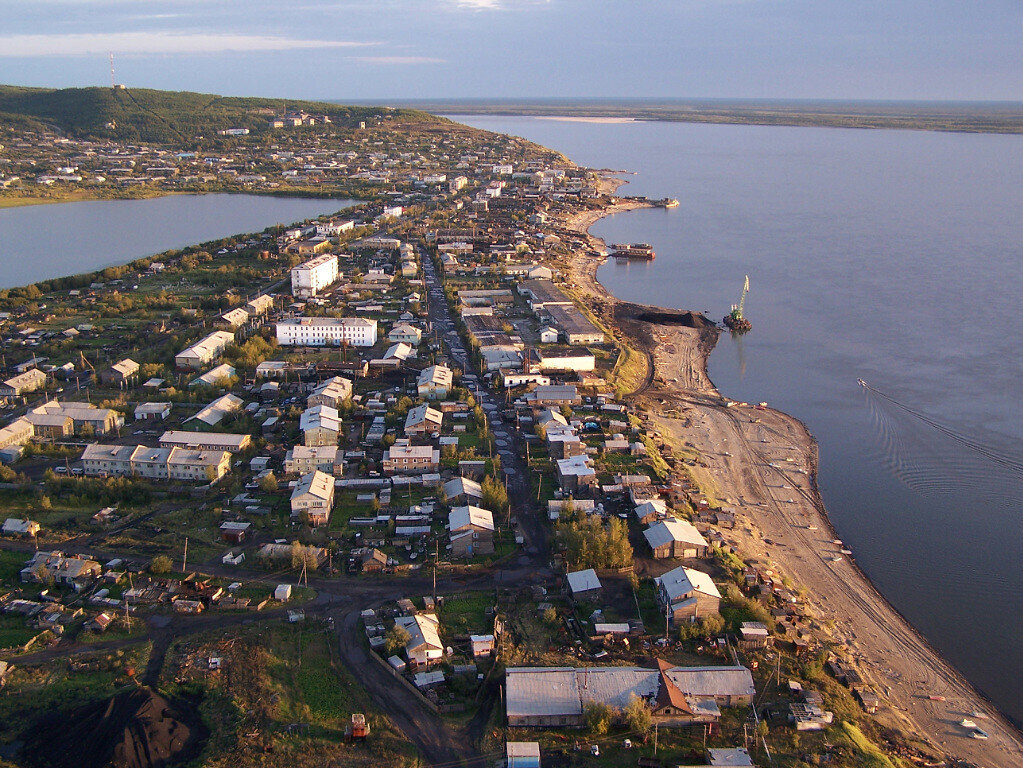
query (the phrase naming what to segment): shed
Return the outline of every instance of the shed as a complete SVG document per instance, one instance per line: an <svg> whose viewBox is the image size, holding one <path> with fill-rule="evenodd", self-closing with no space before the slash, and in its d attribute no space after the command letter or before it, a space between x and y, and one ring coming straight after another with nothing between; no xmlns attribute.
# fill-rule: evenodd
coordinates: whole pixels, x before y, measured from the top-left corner
<svg viewBox="0 0 1023 768"><path fill-rule="evenodd" d="M566 574L570 592L575 599L595 596L601 590L602 586L600 581L594 569L588 569L580 571L573 572Z"/></svg>
<svg viewBox="0 0 1023 768"><path fill-rule="evenodd" d="M540 748L538 742L507 742L506 747L506 764L507 768L540 768Z"/></svg>
<svg viewBox="0 0 1023 768"><path fill-rule="evenodd" d="M292 596L292 585L288 584L279 584L274 591L274 599L282 602L286 602L290 600Z"/></svg>

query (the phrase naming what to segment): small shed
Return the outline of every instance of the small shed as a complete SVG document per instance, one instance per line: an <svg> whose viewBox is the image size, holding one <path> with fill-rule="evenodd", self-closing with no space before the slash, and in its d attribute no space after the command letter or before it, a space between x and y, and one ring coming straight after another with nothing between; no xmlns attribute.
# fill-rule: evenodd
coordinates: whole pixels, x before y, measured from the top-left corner
<svg viewBox="0 0 1023 768"><path fill-rule="evenodd" d="M580 571L572 572L567 574L567 578L570 592L573 597L577 599L592 597L596 596L603 587L594 569L587 569Z"/></svg>
<svg viewBox="0 0 1023 768"><path fill-rule="evenodd" d="M292 585L288 584L279 584L274 591L274 599L282 602L286 602L290 600L292 596Z"/></svg>
<svg viewBox="0 0 1023 768"><path fill-rule="evenodd" d="M538 742L507 742L506 747L506 762L507 768L540 768L540 747Z"/></svg>

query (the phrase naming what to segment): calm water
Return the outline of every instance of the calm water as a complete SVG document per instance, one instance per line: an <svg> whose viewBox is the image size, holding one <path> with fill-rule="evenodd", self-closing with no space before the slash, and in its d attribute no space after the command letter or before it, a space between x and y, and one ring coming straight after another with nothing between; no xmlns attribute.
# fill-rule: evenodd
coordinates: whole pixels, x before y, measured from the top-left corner
<svg viewBox="0 0 1023 768"><path fill-rule="evenodd" d="M1023 327L1023 137L913 132L653 123L591 124L522 118L471 119L472 125L529 137L587 165L635 170L623 193L678 197L679 209L631 212L600 222L593 231L610 242L651 241L658 255L653 263L608 261L598 273L602 282L621 298L702 311L719 320L736 300L746 272L753 286L745 308L755 330L740 340L724 335L710 361L710 374L723 393L739 399L766 401L804 420L820 442L820 486L832 520L866 572L900 611L1007 714L1023 722L1023 589L1023 359L1018 350ZM855 384L858 376L898 402L894 403Z"/></svg>
<svg viewBox="0 0 1023 768"><path fill-rule="evenodd" d="M0 288L24 285L50 278L92 271L172 249L242 233L255 232L276 224L289 224L353 205L355 201L226 194L178 195L142 200L91 201L0 209Z"/></svg>

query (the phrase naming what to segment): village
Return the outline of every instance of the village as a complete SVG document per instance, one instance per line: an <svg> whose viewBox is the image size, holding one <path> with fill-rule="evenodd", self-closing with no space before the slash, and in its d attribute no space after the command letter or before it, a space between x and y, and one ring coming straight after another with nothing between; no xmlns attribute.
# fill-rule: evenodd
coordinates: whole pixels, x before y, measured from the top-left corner
<svg viewBox="0 0 1023 768"><path fill-rule="evenodd" d="M332 216L161 255L79 279L2 292L0 326L5 355L0 456L4 516L0 554L0 698L32 690L32 667L109 646L152 641L171 660L167 647L245 624L318 627L323 646L374 708L434 763L483 755L510 768L560 765L733 766L817 764L850 765L890 732L870 716L883 706L848 658L831 651L826 629L807 608L798 588L763 555L740 550L733 534L748 523L723 492L707 493L690 470L700 458L681 454L665 441L626 383L629 355L607 319L581 298L565 265L571 253L601 257L567 220L615 201L598 174L498 137L476 148L461 134L412 152L399 145L348 152L302 148L263 159L294 184L337 174L391 191ZM133 149L70 144L58 170L82 176L83 154L106 163L91 170L126 182L110 162L177 183L198 163L231 169L238 158L143 157ZM175 674L213 686L220 667L245 661L202 653ZM457 734L444 744L402 725L401 709L422 714L430 728ZM261 184L272 176L262 167L246 167L234 180ZM297 720L279 728L279 739L300 738L309 725ZM149 682L168 674L156 651L146 663Z"/></svg>

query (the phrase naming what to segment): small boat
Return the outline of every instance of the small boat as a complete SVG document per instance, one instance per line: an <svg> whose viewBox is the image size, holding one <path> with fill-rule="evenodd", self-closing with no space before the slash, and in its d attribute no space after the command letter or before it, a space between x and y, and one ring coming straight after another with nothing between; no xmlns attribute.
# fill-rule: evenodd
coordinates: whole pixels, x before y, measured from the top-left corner
<svg viewBox="0 0 1023 768"><path fill-rule="evenodd" d="M976 729L977 727L976 722L968 718L964 718L964 719L960 721L959 726L969 729Z"/></svg>
<svg viewBox="0 0 1023 768"><path fill-rule="evenodd" d="M979 728L975 728L970 734L972 738L980 740L986 740L990 737L988 733Z"/></svg>
<svg viewBox="0 0 1023 768"><path fill-rule="evenodd" d="M989 719L988 714L979 710L975 710L970 713L970 718L981 719Z"/></svg>
<svg viewBox="0 0 1023 768"><path fill-rule="evenodd" d="M947 701L946 697L942 695L929 695L927 698L932 701L943 702Z"/></svg>

